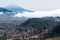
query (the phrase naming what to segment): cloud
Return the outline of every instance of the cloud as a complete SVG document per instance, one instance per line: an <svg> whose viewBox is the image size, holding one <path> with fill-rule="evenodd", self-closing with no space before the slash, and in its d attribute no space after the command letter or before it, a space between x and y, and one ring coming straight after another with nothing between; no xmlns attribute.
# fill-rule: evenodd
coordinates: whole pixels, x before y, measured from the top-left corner
<svg viewBox="0 0 60 40"><path fill-rule="evenodd" d="M30 12L18 13L15 15L13 16L16 17L22 17L22 16L30 18L37 18L48 17L46 16L51 17L53 17L60 16L60 9L56 9L58 10L46 11L40 11L34 12Z"/></svg>
<svg viewBox="0 0 60 40"><path fill-rule="evenodd" d="M0 15L4 14L2 13L4 12L0 12Z"/></svg>

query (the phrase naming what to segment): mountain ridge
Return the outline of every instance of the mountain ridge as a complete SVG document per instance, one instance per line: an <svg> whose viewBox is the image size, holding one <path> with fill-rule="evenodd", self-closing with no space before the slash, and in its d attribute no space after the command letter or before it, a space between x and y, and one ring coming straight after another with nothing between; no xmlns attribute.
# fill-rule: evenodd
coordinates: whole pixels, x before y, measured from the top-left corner
<svg viewBox="0 0 60 40"><path fill-rule="evenodd" d="M25 8L15 5L9 5L5 7L6 9L17 12L23 13L25 11L29 12L33 12L33 11L25 9Z"/></svg>

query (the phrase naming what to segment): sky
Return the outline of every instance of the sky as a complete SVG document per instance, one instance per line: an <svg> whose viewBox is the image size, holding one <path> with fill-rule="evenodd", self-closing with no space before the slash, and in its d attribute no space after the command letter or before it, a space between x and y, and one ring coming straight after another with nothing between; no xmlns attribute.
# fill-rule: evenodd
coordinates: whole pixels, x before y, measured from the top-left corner
<svg viewBox="0 0 60 40"><path fill-rule="evenodd" d="M21 7L35 11L47 11L51 10L60 9L60 0L0 0L0 7L4 7L11 4L15 4Z"/></svg>

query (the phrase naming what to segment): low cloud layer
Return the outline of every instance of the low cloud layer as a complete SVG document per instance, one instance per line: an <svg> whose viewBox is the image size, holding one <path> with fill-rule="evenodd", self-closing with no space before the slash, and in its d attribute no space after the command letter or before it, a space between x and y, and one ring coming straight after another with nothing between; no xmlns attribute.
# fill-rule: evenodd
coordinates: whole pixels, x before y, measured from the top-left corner
<svg viewBox="0 0 60 40"><path fill-rule="evenodd" d="M56 9L58 10L46 11L41 11L33 12L29 12L19 13L14 16L15 17L22 17L22 16L30 18L37 18L48 17L53 17L60 16L60 9Z"/></svg>

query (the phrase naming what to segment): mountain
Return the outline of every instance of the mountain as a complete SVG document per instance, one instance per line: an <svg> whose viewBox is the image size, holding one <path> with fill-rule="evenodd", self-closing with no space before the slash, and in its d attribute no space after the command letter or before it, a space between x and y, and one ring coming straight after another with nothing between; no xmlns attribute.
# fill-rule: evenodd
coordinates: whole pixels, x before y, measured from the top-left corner
<svg viewBox="0 0 60 40"><path fill-rule="evenodd" d="M23 30L28 32L31 28L33 30L29 32L32 32L33 31L34 33L39 34L42 32L42 29L48 30L51 26L52 28L52 24L53 26L55 22L52 20L50 20L42 18L30 18L23 23L19 25L16 25L16 28L19 29L20 28L21 29L22 27Z"/></svg>
<svg viewBox="0 0 60 40"><path fill-rule="evenodd" d="M25 22L28 18L25 18L25 17L20 17L18 18L18 17L13 17L16 14L16 12L20 12L21 14L22 12L27 11L27 12L32 12L31 10L28 10L23 8L15 5L8 5L7 7L0 7L0 12L2 12L2 14L0 15L0 23L13 23L13 24L19 24ZM18 10L16 11L16 10ZM14 13L15 12L15 13Z"/></svg>
<svg viewBox="0 0 60 40"><path fill-rule="evenodd" d="M9 5L3 8L5 8L5 9L1 11L7 11L1 16L11 17L18 13L29 12L33 12L33 11L26 9L16 5L12 4L10 5ZM1 10L1 9L0 8L0 10Z"/></svg>
<svg viewBox="0 0 60 40"><path fill-rule="evenodd" d="M33 12L33 11L26 9L23 8L13 4L6 6L5 8L13 12L18 12L22 13L26 11L27 12Z"/></svg>
<svg viewBox="0 0 60 40"><path fill-rule="evenodd" d="M22 24L22 26L26 26L30 27L28 26L37 27L41 27L41 28L45 27L49 27L54 24L54 21L52 20L40 18L33 18L29 19Z"/></svg>
<svg viewBox="0 0 60 40"><path fill-rule="evenodd" d="M11 15L12 14L7 12L13 12L9 10L4 8L5 7L0 7L0 13L1 13L0 17L2 17L6 16L6 17Z"/></svg>
<svg viewBox="0 0 60 40"><path fill-rule="evenodd" d="M2 7L0 7L0 12L11 12L11 11Z"/></svg>
<svg viewBox="0 0 60 40"><path fill-rule="evenodd" d="M42 32L46 34L45 38L46 36L47 38L50 37L55 37L60 36L60 20L59 22L60 18L60 17L46 17L44 18L30 18L26 21L20 25L16 25L17 30L18 29L21 29L26 32L28 33L30 30L31 35L32 33L36 34L40 34Z"/></svg>

